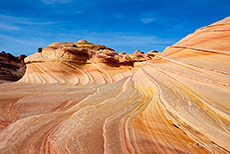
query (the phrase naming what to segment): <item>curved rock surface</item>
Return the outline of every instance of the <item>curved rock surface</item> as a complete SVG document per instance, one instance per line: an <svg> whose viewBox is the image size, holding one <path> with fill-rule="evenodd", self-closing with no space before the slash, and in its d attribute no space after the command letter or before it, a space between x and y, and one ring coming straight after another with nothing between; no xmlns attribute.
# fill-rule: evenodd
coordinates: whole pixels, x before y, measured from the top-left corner
<svg viewBox="0 0 230 154"><path fill-rule="evenodd" d="M128 65L114 67L114 62L112 66L100 61L96 62L91 62L90 54L83 49L77 49L78 53L84 53L85 58L81 60L74 56L75 51L72 47L54 48L49 46L40 53L34 55L38 61L32 61L33 57L27 59L28 68L27 73L21 81L29 83L52 83L54 77L59 73L57 80L66 80L66 75L60 76L62 68L65 74L77 75L73 72L76 68L95 78L86 81L111 84L93 84L78 86L73 85L31 84L20 83L4 84L0 86L0 113L1 117L0 151L4 153L106 153L110 154L133 153L145 154L150 153L200 153L230 153L230 75L230 17L209 26L201 28L167 49L148 62L134 63L134 67ZM99 82L99 78L94 74L96 69L97 73L106 74L112 78L109 82ZM128 74L115 78L120 72L124 73L129 70ZM67 51L72 53L62 55ZM71 79L68 83L75 83ZM47 71L51 77L48 79ZM52 61L52 65L47 59ZM110 50L109 54L114 53Z"/></svg>
<svg viewBox="0 0 230 154"><path fill-rule="evenodd" d="M90 43L84 40L81 40L75 43L53 43L47 47L43 48L42 52L38 52L34 54L29 56L24 60L27 65L27 69L24 77L19 81L24 83L53 84L70 84L77 85L96 84L111 83L119 80L130 75L136 71L139 65L138 62L143 62L147 60L151 59L155 56L152 54L145 54L140 52L135 52L132 54L128 54L118 55L114 50L103 45L98 45Z"/></svg>

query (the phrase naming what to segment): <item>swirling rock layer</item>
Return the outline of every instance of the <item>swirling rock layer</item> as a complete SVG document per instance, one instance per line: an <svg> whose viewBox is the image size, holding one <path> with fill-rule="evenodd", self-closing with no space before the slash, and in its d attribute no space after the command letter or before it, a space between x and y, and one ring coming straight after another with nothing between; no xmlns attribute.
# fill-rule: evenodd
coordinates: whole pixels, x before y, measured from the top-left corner
<svg viewBox="0 0 230 154"><path fill-rule="evenodd" d="M86 83L92 82L88 85L77 86L73 85L31 84L20 83L4 84L0 86L1 118L0 148L2 153L109 153L141 153L230 153L229 143L230 139L230 65L230 17L201 29L186 37L149 61L132 66L128 65L115 67L99 61L94 69L90 68L95 64L86 62L91 58L86 58L82 61L69 56L58 55L56 50L61 48L53 49L46 54L47 49L42 50L42 55L37 57L37 62L27 60L29 67L23 81L38 83L53 83L54 77L59 73L55 80L61 79L70 83L79 83L65 75L69 74L81 77L77 73L73 73L74 69L82 70L87 74L79 81L84 81L90 73L96 79L89 79ZM107 82L99 82L99 77L93 75L97 71L112 79ZM71 60L80 62L70 67ZM55 50L55 54L47 54ZM46 59L53 59L49 63ZM120 73L125 74L129 70L127 74L122 76ZM70 49L64 49L68 53ZM93 84L96 80L99 84ZM90 55L87 51L86 57ZM119 73L120 77L115 78ZM82 49L77 49L85 53Z"/></svg>
<svg viewBox="0 0 230 154"><path fill-rule="evenodd" d="M106 47L102 45L96 45L88 42L84 40L81 40L76 43L53 43L47 47L45 47L42 51L29 56L24 60L27 65L27 69L24 77L19 81L24 83L53 84L66 84L79 85L111 83L119 80L130 75L135 72L140 65L139 62L143 62L147 60L151 59L158 53L155 51L151 51L147 54L142 53L144 52L137 51L132 54L127 54L118 55L113 49Z"/></svg>

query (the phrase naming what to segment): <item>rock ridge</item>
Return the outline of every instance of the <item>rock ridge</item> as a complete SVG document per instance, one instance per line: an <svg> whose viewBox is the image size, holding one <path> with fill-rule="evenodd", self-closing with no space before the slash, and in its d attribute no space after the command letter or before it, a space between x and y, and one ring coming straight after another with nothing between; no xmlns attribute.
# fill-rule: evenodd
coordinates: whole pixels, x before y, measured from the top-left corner
<svg viewBox="0 0 230 154"><path fill-rule="evenodd" d="M0 54L0 83L10 82L15 81L17 81L22 78L24 74L26 69L26 64L25 66L24 60L26 56L25 55L21 55L18 57L16 57L9 53L2 51Z"/></svg>

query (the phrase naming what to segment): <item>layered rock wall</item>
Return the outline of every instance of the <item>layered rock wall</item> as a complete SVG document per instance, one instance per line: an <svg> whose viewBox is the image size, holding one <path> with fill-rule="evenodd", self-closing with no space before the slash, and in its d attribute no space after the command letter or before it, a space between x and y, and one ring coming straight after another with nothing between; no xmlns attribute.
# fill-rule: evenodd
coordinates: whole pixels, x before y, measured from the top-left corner
<svg viewBox="0 0 230 154"><path fill-rule="evenodd" d="M11 54L9 53L5 53L3 50L0 54L0 83L3 83L17 81L22 78L26 70L26 67L24 61L25 55L20 55L19 57L15 57Z"/></svg>

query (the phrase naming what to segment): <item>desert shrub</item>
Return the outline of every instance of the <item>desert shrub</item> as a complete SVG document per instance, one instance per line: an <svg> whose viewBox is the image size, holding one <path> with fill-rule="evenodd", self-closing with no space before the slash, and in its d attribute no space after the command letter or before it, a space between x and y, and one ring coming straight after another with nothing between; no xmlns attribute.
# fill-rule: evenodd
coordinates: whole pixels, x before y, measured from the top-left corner
<svg viewBox="0 0 230 154"><path fill-rule="evenodd" d="M41 53L43 48L40 47L40 49L39 47L37 51L40 53Z"/></svg>

